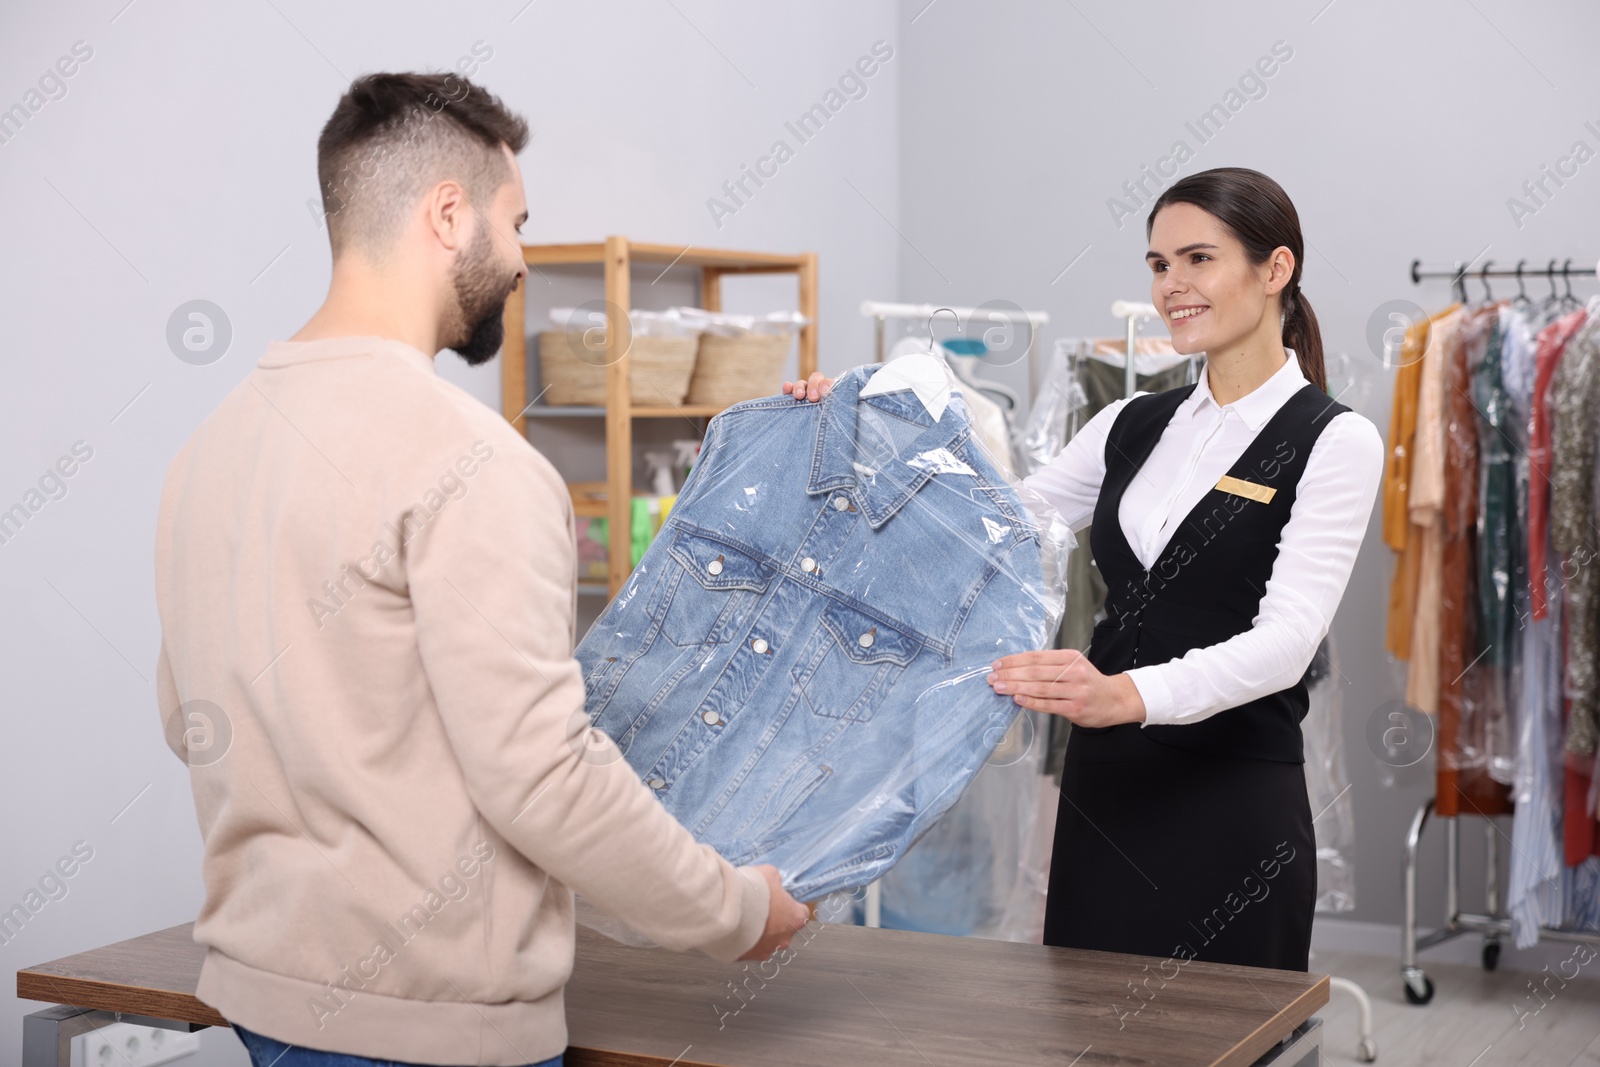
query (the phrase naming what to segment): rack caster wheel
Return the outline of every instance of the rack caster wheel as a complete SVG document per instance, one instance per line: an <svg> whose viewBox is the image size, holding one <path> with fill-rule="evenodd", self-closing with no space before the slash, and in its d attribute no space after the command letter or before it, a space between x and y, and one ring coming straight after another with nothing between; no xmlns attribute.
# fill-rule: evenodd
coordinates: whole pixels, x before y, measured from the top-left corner
<svg viewBox="0 0 1600 1067"><path fill-rule="evenodd" d="M1418 970L1413 975L1403 975L1403 982L1404 994L1407 1002L1413 1005L1426 1005L1433 999L1435 991L1434 983L1424 973Z"/></svg>
<svg viewBox="0 0 1600 1067"><path fill-rule="evenodd" d="M1357 1058L1360 1063L1372 1063L1376 1061L1378 1053L1376 1041L1371 1038L1363 1038L1358 1045Z"/></svg>
<svg viewBox="0 0 1600 1067"><path fill-rule="evenodd" d="M1492 972L1496 970L1501 952L1501 944L1496 940L1489 940L1484 943L1482 951L1482 965L1485 970Z"/></svg>

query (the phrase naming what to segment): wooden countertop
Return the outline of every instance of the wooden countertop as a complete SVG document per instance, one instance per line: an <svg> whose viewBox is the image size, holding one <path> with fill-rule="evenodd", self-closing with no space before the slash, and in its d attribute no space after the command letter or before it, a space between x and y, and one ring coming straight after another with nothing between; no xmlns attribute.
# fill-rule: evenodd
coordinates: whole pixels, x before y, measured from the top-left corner
<svg viewBox="0 0 1600 1067"><path fill-rule="evenodd" d="M700 956L626 947L580 926L575 972L566 992L570 1067L618 1067L768 1064L790 1067L859 1063L939 1066L1030 1063L1247 1067L1329 1001L1329 980L1324 976L1205 963L1165 961L1166 985L1158 959L1125 955L816 923L796 938L791 961L729 966ZM18 997L209 1025L227 1022L193 996L204 954L187 924L17 971ZM1136 1000L1127 983L1148 979L1148 993Z"/></svg>

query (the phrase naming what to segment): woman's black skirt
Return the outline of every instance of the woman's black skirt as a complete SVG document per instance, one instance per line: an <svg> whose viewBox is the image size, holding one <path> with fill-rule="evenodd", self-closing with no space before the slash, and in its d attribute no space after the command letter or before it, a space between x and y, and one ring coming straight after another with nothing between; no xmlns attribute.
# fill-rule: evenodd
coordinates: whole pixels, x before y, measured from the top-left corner
<svg viewBox="0 0 1600 1067"><path fill-rule="evenodd" d="M1307 971L1316 891L1316 849L1303 765L1190 752L1151 740L1136 723L1094 733L1074 728L1068 743L1049 884L1044 944L1215 962Z"/></svg>

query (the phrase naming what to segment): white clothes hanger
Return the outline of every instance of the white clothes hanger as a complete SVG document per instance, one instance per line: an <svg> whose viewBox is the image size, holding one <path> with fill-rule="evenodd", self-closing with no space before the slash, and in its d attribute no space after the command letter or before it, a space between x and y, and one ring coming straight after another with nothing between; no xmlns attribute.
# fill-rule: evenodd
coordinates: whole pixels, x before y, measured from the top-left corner
<svg viewBox="0 0 1600 1067"><path fill-rule="evenodd" d="M860 391L859 396L867 397L909 390L914 392L935 422L940 420L957 381L948 364L934 350L931 328L932 319L941 311L955 312L942 307L929 316L929 345L927 349L899 356L882 365Z"/></svg>

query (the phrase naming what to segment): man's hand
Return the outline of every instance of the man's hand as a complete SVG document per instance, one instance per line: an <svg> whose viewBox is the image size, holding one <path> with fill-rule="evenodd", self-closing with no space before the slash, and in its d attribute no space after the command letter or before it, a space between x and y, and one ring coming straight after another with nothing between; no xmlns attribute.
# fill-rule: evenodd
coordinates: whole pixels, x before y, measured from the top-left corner
<svg viewBox="0 0 1600 1067"><path fill-rule="evenodd" d="M782 392L787 395L791 394L798 400L818 401L830 391L833 379L827 377L818 371L812 373L807 380L795 382L784 382Z"/></svg>
<svg viewBox="0 0 1600 1067"><path fill-rule="evenodd" d="M1145 721L1146 709L1137 688L1126 674L1104 675L1081 653L1075 650L1063 649L1019 653L995 661L993 672L986 677L995 692L1012 696L1021 707L1062 716L1077 724L1094 727Z"/></svg>
<svg viewBox="0 0 1600 1067"><path fill-rule="evenodd" d="M780 875L774 866L760 865L750 868L762 874L768 885L770 896L769 912L764 933L752 948L742 956L740 960L765 960L773 954L787 949L794 934L804 927L810 918L810 910L796 900L782 887Z"/></svg>

